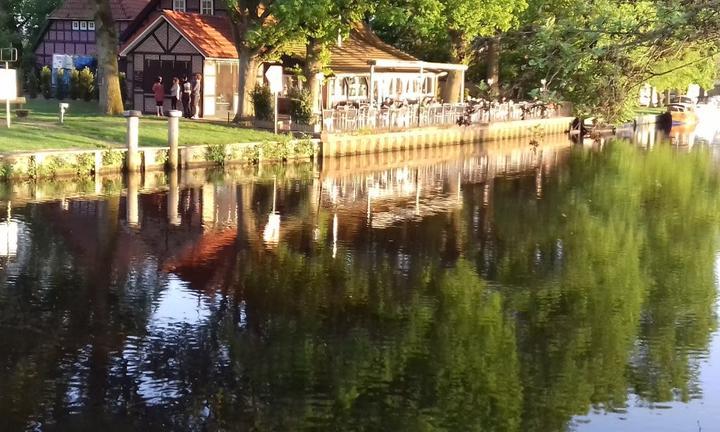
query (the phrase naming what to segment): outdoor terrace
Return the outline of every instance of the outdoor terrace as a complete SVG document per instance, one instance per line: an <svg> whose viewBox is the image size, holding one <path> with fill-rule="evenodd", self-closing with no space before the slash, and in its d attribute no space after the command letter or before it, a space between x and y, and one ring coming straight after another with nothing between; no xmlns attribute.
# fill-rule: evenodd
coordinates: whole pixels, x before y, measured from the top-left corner
<svg viewBox="0 0 720 432"><path fill-rule="evenodd" d="M378 108L369 104L349 105L340 106L334 109L323 110L322 115L323 129L327 132L348 132L366 130L389 130L458 125L486 124L494 122L552 118L560 116L562 111L558 105L539 102L492 102L481 100L472 100L466 103L449 104L431 103L397 104L399 103L385 104Z"/></svg>

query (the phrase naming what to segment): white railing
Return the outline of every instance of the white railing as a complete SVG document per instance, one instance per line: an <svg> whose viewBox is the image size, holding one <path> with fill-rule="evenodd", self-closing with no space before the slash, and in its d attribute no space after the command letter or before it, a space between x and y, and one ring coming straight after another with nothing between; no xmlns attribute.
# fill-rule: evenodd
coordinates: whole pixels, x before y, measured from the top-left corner
<svg viewBox="0 0 720 432"><path fill-rule="evenodd" d="M408 105L400 107L376 108L369 106L351 107L343 107L323 111L322 121L324 130L331 132L336 132L366 130L381 130L404 129L423 127L477 124L504 121L523 120L556 117L558 113L556 107L541 104L523 103L504 103L491 105L473 104L440 104L427 106L413 105Z"/></svg>

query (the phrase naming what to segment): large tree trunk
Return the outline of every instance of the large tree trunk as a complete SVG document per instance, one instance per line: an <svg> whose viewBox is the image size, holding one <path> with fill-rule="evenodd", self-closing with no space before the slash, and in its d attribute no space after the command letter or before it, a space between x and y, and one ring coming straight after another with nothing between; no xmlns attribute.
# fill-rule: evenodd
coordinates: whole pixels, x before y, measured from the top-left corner
<svg viewBox="0 0 720 432"><path fill-rule="evenodd" d="M243 46L238 46L237 49L239 56L238 90L239 96L239 101L235 118L235 122L250 120L254 115L254 110L252 102L251 93L256 84L256 77L259 60L254 52L248 48Z"/></svg>
<svg viewBox="0 0 720 432"><path fill-rule="evenodd" d="M322 59L323 49L323 45L315 39L309 38L306 47L305 65L303 72L305 76L308 89L310 93L310 99L312 103L312 109L314 113L319 113L321 108L320 97L320 80L318 76L322 69L323 65Z"/></svg>
<svg viewBox="0 0 720 432"><path fill-rule="evenodd" d="M96 30L96 41L98 49L99 71L102 81L99 91L99 104L101 109L107 114L118 114L123 112L123 103L121 95L119 79L118 54L118 37L117 30L112 15L110 4L110 0L94 0L96 8L95 18Z"/></svg>
<svg viewBox="0 0 720 432"><path fill-rule="evenodd" d="M495 36L489 40L487 56L487 62L486 77L488 80L492 80L492 84L489 89L491 95L495 96L499 95L500 84L499 79L500 59L501 45L500 36Z"/></svg>
<svg viewBox="0 0 720 432"><path fill-rule="evenodd" d="M461 71L449 71L445 85L442 94L442 99L447 103L456 103L460 101L460 96L462 89L462 81L465 74ZM450 31L451 49L451 63L465 64L467 57L467 43L461 33L457 31Z"/></svg>

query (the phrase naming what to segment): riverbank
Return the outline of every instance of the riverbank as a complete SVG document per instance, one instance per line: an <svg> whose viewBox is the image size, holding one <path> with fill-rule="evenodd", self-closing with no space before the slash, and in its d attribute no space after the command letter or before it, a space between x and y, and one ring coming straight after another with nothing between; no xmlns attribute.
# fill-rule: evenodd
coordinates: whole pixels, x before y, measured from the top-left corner
<svg viewBox="0 0 720 432"><path fill-rule="evenodd" d="M23 108L30 111L29 116L23 119L14 118L11 129L0 129L0 153L7 153L51 150L90 149L124 147L126 138L126 120L120 116L106 116L97 111L97 102L67 101L70 106L63 125L59 123L59 109L57 100L34 99L29 101ZM277 140L277 136L269 132L238 127L231 125L222 125L201 121L181 120L179 145L216 145ZM141 119L139 134L139 143L141 147L158 147L167 145L167 119L146 116Z"/></svg>

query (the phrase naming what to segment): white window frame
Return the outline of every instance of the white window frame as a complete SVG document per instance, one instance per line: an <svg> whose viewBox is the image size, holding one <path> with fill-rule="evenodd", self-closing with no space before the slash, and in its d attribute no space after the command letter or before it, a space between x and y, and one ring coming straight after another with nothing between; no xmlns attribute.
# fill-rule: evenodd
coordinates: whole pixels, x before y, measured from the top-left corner
<svg viewBox="0 0 720 432"><path fill-rule="evenodd" d="M87 31L87 21L80 21L80 30L83 31Z"/></svg>
<svg viewBox="0 0 720 432"><path fill-rule="evenodd" d="M94 31L95 29L95 22L93 21L88 21L88 31Z"/></svg>
<svg viewBox="0 0 720 432"><path fill-rule="evenodd" d="M72 21L72 30L78 31L80 28L79 21Z"/></svg>
<svg viewBox="0 0 720 432"><path fill-rule="evenodd" d="M186 0L172 0L173 10L182 12L186 12Z"/></svg>
<svg viewBox="0 0 720 432"><path fill-rule="evenodd" d="M214 15L214 0L200 0L200 13L206 15Z"/></svg>

